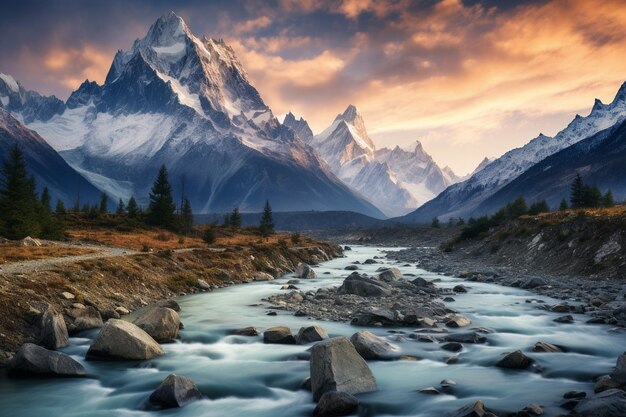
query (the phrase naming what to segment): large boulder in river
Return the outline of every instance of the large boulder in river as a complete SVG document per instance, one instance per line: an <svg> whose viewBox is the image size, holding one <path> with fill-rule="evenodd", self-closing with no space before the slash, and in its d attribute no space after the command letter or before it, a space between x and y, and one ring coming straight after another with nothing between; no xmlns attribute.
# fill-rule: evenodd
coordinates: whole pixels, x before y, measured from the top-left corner
<svg viewBox="0 0 626 417"><path fill-rule="evenodd" d="M497 417L487 409L482 401L478 400L459 409L455 412L449 415L451 417Z"/></svg>
<svg viewBox="0 0 626 417"><path fill-rule="evenodd" d="M318 325L315 325L306 327L301 327L296 337L297 344L301 345L328 339L328 334L323 328Z"/></svg>
<svg viewBox="0 0 626 417"><path fill-rule="evenodd" d="M584 399L575 407L574 411L575 415L582 417L622 417L626 416L626 392L619 389L610 389L586 399Z"/></svg>
<svg viewBox="0 0 626 417"><path fill-rule="evenodd" d="M295 275L299 278L310 279L316 278L316 274L312 267L305 263L299 263L297 266Z"/></svg>
<svg viewBox="0 0 626 417"><path fill-rule="evenodd" d="M501 359L495 365L502 368L513 369L526 369L532 365L533 360L524 354L519 350L512 352L508 353Z"/></svg>
<svg viewBox="0 0 626 417"><path fill-rule="evenodd" d="M388 285L381 281L362 276L355 272L348 276L338 290L338 294L352 294L367 297L386 296L391 293Z"/></svg>
<svg viewBox="0 0 626 417"><path fill-rule="evenodd" d="M63 353L48 350L40 346L30 343L25 343L20 348L8 364L8 369L10 373L41 375L71 377L80 377L85 376L86 372L83 366L69 356Z"/></svg>
<svg viewBox="0 0 626 417"><path fill-rule="evenodd" d="M154 406L164 409L182 407L189 403L203 398L195 383L187 377L174 374L170 374L165 379L149 397L149 403Z"/></svg>
<svg viewBox="0 0 626 417"><path fill-rule="evenodd" d="M382 359L389 358L397 348L382 338L375 335L368 331L363 330L356 333L351 336L350 340L360 355L365 359Z"/></svg>
<svg viewBox="0 0 626 417"><path fill-rule="evenodd" d="M616 364L615 370L610 374L611 378L621 384L626 384L626 352L618 357Z"/></svg>
<svg viewBox="0 0 626 417"><path fill-rule="evenodd" d="M471 324L471 320L470 320L466 317L462 315L456 315L452 317L446 322L446 326L453 328L458 328L467 326Z"/></svg>
<svg viewBox="0 0 626 417"><path fill-rule="evenodd" d="M315 401L319 400L324 393L332 391L345 392L349 394L356 394L378 390L375 378L364 359L360 356L351 342L346 337L337 337L317 343L312 347L310 361L311 387Z"/></svg>
<svg viewBox="0 0 626 417"><path fill-rule="evenodd" d="M389 268L385 268L378 274L378 278L383 281L387 282L391 282L399 279L403 276L402 275L401 271L397 268L393 267Z"/></svg>
<svg viewBox="0 0 626 417"><path fill-rule="evenodd" d="M269 344L296 344L296 340L288 327L284 326L277 326L266 329L263 334L264 339L264 343Z"/></svg>
<svg viewBox="0 0 626 417"><path fill-rule="evenodd" d="M171 299L166 299L159 301L153 306L158 307L166 307L178 312L180 311L180 306L175 300Z"/></svg>
<svg viewBox="0 0 626 417"><path fill-rule="evenodd" d="M164 354L165 352L157 342L146 332L134 324L129 322L117 319L110 319L102 328L100 332L88 350L86 356L88 360L147 360Z"/></svg>
<svg viewBox="0 0 626 417"><path fill-rule="evenodd" d="M38 344L48 349L56 350L69 344L69 340L68 331L63 316L55 310L49 305L47 305L41 314L39 323L40 331L38 342Z"/></svg>
<svg viewBox="0 0 626 417"><path fill-rule="evenodd" d="M149 309L134 322L134 324L143 330L159 343L170 342L174 341L177 338L180 327L180 319L178 313L171 308L163 307L154 307Z"/></svg>
<svg viewBox="0 0 626 417"><path fill-rule="evenodd" d="M329 391L322 395L313 413L313 417L337 417L346 416L351 414L358 409L359 402L357 398L352 395L345 392Z"/></svg>

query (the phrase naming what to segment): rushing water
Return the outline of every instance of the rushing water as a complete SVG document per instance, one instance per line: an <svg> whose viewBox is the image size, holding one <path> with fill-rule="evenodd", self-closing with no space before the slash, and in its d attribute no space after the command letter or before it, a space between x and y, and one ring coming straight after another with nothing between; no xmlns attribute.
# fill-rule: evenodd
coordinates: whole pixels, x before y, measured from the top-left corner
<svg viewBox="0 0 626 417"><path fill-rule="evenodd" d="M167 355L145 363L101 362L86 362L83 358L97 330L71 339L71 345L63 350L84 364L91 377L86 379L14 379L0 373L0 416L7 416L220 416L278 417L309 416L314 407L310 392L300 388L300 384L309 374L309 362L299 358L310 346L264 345L261 337L241 337L229 335L229 330L249 326L264 328L279 325L290 326L293 332L314 322L306 317L294 317L293 313L279 311L277 316L267 316L268 305L259 305L260 300L278 292L281 284L292 276L288 275L280 280L247 284L180 298L181 318L185 326L179 342L164 345ZM451 354L440 349L438 344L418 342L411 339L401 342L389 340L400 348L400 353L422 357L421 361L369 361L380 388L378 392L358 396L368 416L441 416L479 398L490 408L515 411L530 403L543 404L548 416L564 413L557 405L563 393L570 390L592 390L592 377L612 371L616 357L624 351L624 333L605 326L584 324L585 316L575 316L576 324L557 324L552 320L559 315L540 310L527 299L540 299L552 304L557 301L521 290L487 283L465 283L469 293L455 295L456 302L448 304L473 320L472 326L495 329L484 345L465 344L457 364L447 365L441 360ZM192 377L206 398L180 409L154 412L141 410L150 393L170 372ZM298 287L304 291L339 285L349 272L342 269L351 262L384 255L385 248L355 247L343 258L327 262L316 268L318 279L302 280ZM527 351L538 340L568 347L568 353L529 353L544 370L540 373L502 370L493 366L503 352L519 349ZM405 272L429 279L440 278L439 287L451 287L463 281L385 260ZM453 379L457 384L452 393L433 396L416 392L422 388L439 385L442 379ZM359 329L343 323L319 322L331 336L349 336ZM412 329L371 328L372 333L393 338L389 330L402 330L410 333ZM361 272L373 273L380 265L360 265Z"/></svg>

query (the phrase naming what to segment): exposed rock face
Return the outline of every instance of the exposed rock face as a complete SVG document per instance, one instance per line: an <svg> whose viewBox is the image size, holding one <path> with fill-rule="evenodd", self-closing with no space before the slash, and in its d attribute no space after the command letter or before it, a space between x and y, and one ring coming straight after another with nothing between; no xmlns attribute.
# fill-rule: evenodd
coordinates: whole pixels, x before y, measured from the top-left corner
<svg viewBox="0 0 626 417"><path fill-rule="evenodd" d="M584 399L575 407L574 411L578 416L585 417L624 417L626 414L626 392L619 389L610 389L586 399Z"/></svg>
<svg viewBox="0 0 626 417"><path fill-rule="evenodd" d="M368 331L360 331L354 334L353 334L350 340L360 355L365 359L381 359L388 358L397 348L383 339L375 335Z"/></svg>
<svg viewBox="0 0 626 417"><path fill-rule="evenodd" d="M299 263L297 266L295 275L299 278L310 279L316 278L316 274L314 270L308 264L304 263Z"/></svg>
<svg viewBox="0 0 626 417"><path fill-rule="evenodd" d="M306 327L302 327L299 331L296 337L297 343L301 345L328 339L328 335L326 331L321 327L317 325Z"/></svg>
<svg viewBox="0 0 626 417"><path fill-rule="evenodd" d="M264 343L271 344L296 344L296 340L292 334L290 329L285 326L277 326L266 329L263 334L264 338Z"/></svg>
<svg viewBox="0 0 626 417"><path fill-rule="evenodd" d="M69 311L69 315L75 319L71 328L71 332L74 333L95 328L99 328L103 326L103 321L101 316L99 312L92 306L81 307L83 308L73 308Z"/></svg>
<svg viewBox="0 0 626 417"><path fill-rule="evenodd" d="M161 347L150 335L134 324L118 319L110 319L102 328L99 334L90 347L86 356L88 360L147 360L164 354L165 352Z"/></svg>
<svg viewBox="0 0 626 417"><path fill-rule="evenodd" d="M532 365L533 360L525 355L519 350L506 354L502 359L497 362L496 366L503 368L512 369L526 369Z"/></svg>
<svg viewBox="0 0 626 417"><path fill-rule="evenodd" d="M63 353L48 350L40 346L30 343L23 344L8 364L9 371L13 373L44 375L52 376L75 377L80 377L85 376L86 372L83 366L69 356Z"/></svg>
<svg viewBox="0 0 626 417"><path fill-rule="evenodd" d="M147 311L134 322L134 324L146 332L155 340L160 343L171 342L177 338L180 327L180 319L178 313L171 308L163 307L153 307Z"/></svg>
<svg viewBox="0 0 626 417"><path fill-rule="evenodd" d="M52 306L47 305L41 314L40 321L40 332L38 344L48 349L56 350L69 344L69 340L68 331L63 316L52 308Z"/></svg>
<svg viewBox="0 0 626 417"><path fill-rule="evenodd" d="M615 370L611 374L611 378L621 384L626 384L626 352L618 357L616 364Z"/></svg>
<svg viewBox="0 0 626 417"><path fill-rule="evenodd" d="M354 394L369 392L377 390L376 380L364 359L360 356L351 342L346 337L337 337L320 342L312 347L310 362L311 384L314 400L318 401L325 392L336 391Z"/></svg>
<svg viewBox="0 0 626 417"><path fill-rule="evenodd" d="M174 374L170 374L165 379L149 397L149 401L151 405L162 408L172 408L181 407L193 401L203 399L202 395L193 381L187 377Z"/></svg>
<svg viewBox="0 0 626 417"><path fill-rule="evenodd" d="M322 395L313 413L313 417L337 417L350 415L357 410L359 403L358 399L352 395L345 392L329 391Z"/></svg>
<svg viewBox="0 0 626 417"><path fill-rule="evenodd" d="M338 294L353 294L365 297L370 297L385 296L390 294L390 290L387 284L378 280L362 276L355 272L354 272L345 279L338 291Z"/></svg>

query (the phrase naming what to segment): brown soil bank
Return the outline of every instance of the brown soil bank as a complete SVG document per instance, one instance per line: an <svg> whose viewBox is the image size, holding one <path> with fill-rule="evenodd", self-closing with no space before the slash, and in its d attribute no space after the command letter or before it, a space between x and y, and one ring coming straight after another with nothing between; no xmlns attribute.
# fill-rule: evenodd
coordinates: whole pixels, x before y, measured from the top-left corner
<svg viewBox="0 0 626 417"><path fill-rule="evenodd" d="M240 239L240 244L214 245L210 248L166 250L53 265L46 269L25 273L0 273L0 305L4 306L0 320L0 361L18 348L22 343L32 341L37 337L36 319L44 303L49 303L58 311L63 313L69 330L76 329L75 317L82 311L89 311L89 319L99 314L103 320L117 316L126 309L132 311L150 303L179 295L210 290L229 285L276 277L295 269L299 261L313 264L339 256L342 250L337 246L303 238L297 245L288 240L288 236L276 236L266 242L257 237Z"/></svg>

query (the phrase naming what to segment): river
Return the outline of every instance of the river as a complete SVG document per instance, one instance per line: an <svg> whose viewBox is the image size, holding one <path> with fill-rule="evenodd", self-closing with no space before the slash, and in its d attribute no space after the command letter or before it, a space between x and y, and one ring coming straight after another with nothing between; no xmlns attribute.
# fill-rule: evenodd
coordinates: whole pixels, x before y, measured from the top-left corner
<svg viewBox="0 0 626 417"><path fill-rule="evenodd" d="M91 377L83 379L10 379L3 370L0 374L0 415L41 417L74 416L216 416L279 417L310 416L314 407L310 392L299 387L309 373L309 363L301 358L310 346L264 345L261 337L242 337L229 335L230 330L250 326L265 328L278 325L288 325L295 334L300 327L312 324L312 320L281 311L275 316L266 315L269 306L261 300L280 291L280 285L292 276L288 275L279 280L246 284L179 298L181 320L185 327L178 342L164 345L167 355L144 363L104 362L86 362L84 356L97 330L71 338L71 346L61 349L84 364ZM443 358L451 355L437 344L416 342L412 338L402 342L394 341L389 329L409 332L413 329L369 328L378 336L386 336L401 349L399 353L421 357L420 361L369 361L370 366L378 382L379 391L358 396L363 406L361 413L368 416L439 416L479 399L492 409L516 411L531 403L542 404L548 417L567 412L558 406L563 393L572 390L592 392L594 376L611 373L616 357L624 351L624 332L602 325L585 325L586 316L575 315L575 324L559 324L552 321L560 315L535 308L539 305L526 300L540 300L554 304L556 300L536 295L524 290L487 283L465 282L385 259L385 263L398 267L402 272L440 280L438 287L452 287L462 282L468 287L468 293L455 295L456 301L447 305L472 319L472 327L485 327L495 331L487 335L488 343L477 345L465 344L457 364L444 364ZM145 411L141 408L151 393L170 372L185 375L194 380L206 398L180 409L161 411ZM314 280L302 280L298 286L302 291L314 290L322 286L337 286L350 272L342 269L352 262L384 255L384 251L397 249L374 247L355 247L342 258L326 262L315 268L318 278ZM504 370L493 366L502 353L519 349L526 352L542 367L542 372ZM344 323L318 322L332 336L349 336L360 329ZM444 378L454 380L457 384L449 394L429 395L417 392L421 388L439 385ZM568 348L568 353L532 353L529 348L539 340ZM360 265L362 272L373 273L380 265Z"/></svg>

